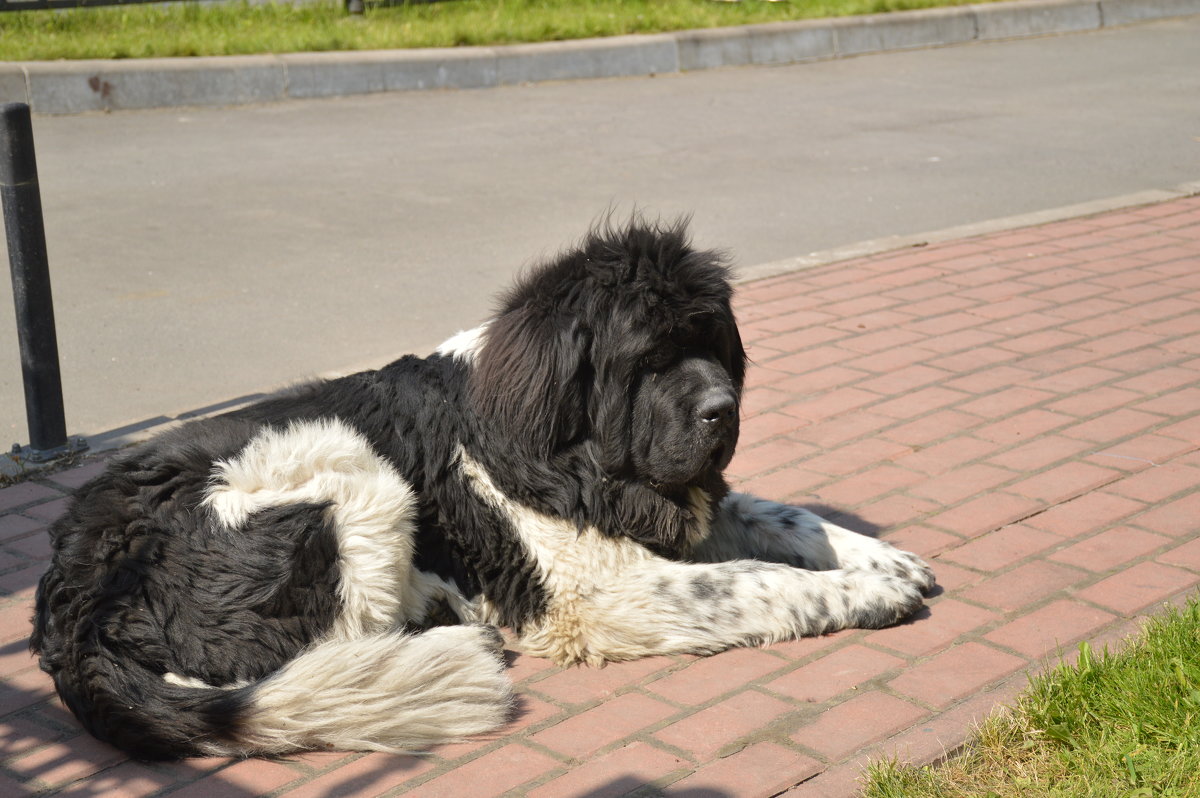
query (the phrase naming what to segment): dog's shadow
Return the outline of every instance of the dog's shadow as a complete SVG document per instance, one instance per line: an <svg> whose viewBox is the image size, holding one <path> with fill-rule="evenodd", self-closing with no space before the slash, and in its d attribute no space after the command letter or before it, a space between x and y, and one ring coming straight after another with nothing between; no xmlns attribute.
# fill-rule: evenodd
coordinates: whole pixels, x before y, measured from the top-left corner
<svg viewBox="0 0 1200 798"><path fill-rule="evenodd" d="M879 538L881 533L888 528L872 522L854 513L829 505L817 503L799 505L804 509L832 523L854 532L874 538Z"/></svg>
<svg viewBox="0 0 1200 798"><path fill-rule="evenodd" d="M872 522L852 512L829 505L819 503L799 505L804 509L817 515L832 523L859 534L878 539L889 527ZM906 624L925 619L930 616L929 608L925 607L901 623ZM941 595L944 591L940 584L935 584L925 596L931 598Z"/></svg>

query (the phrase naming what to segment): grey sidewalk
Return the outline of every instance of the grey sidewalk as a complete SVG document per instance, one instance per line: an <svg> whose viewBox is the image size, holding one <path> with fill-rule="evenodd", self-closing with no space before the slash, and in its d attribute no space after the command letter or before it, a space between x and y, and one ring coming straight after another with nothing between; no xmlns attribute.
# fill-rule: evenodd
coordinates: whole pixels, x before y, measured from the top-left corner
<svg viewBox="0 0 1200 798"><path fill-rule="evenodd" d="M789 64L906 49L1086 31L1155 19L1200 14L1200 0L1019 0L856 17L513 46L105 61L22 62L0 65L0 101L27 101L35 112L54 114L177 106L226 105L407 90L482 88L545 81L674 73L728 66Z"/></svg>

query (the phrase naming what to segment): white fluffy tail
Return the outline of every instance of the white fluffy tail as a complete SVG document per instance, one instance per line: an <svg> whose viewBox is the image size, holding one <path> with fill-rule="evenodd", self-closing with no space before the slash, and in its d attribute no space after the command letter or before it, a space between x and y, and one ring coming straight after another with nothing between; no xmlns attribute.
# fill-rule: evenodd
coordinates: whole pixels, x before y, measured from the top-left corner
<svg viewBox="0 0 1200 798"><path fill-rule="evenodd" d="M504 674L500 636L492 626L441 626L417 635L383 634L319 643L251 689L253 695L236 720L233 742L238 754L274 754L307 749L413 751L496 729L508 719L512 702L511 686Z"/></svg>

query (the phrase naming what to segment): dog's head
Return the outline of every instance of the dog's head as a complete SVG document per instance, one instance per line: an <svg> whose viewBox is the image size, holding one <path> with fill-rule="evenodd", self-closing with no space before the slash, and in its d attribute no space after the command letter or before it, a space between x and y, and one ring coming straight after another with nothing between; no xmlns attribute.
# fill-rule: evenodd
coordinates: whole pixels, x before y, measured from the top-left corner
<svg viewBox="0 0 1200 798"><path fill-rule="evenodd" d="M582 449L607 478L639 481L662 493L677 494L689 486L713 483L732 457L738 434L738 411L745 370L745 355L732 312L728 270L719 254L691 248L682 222L666 227L636 220L618 230L607 226L593 230L580 245L530 272L507 294L476 355L470 386L473 408L488 423L500 425L530 456L545 460L565 451Z"/></svg>

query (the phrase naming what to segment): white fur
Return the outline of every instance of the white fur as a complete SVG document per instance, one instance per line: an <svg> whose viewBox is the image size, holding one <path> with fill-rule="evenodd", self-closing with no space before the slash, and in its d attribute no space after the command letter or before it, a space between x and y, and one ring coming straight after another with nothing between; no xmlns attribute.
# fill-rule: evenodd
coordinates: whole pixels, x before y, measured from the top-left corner
<svg viewBox="0 0 1200 798"><path fill-rule="evenodd" d="M254 688L252 709L234 748L215 747L214 753L275 753L315 747L398 751L489 731L504 722L511 704L511 691L503 673L498 632L482 625L436 629L412 637L396 631L404 621L423 619L429 602L443 596L458 610L467 605L453 584L412 569L415 498L407 482L354 430L338 420L296 423L282 430L265 429L234 458L217 464L205 504L233 533L253 513L264 508L302 502L327 502L338 541L341 611L328 635ZM208 686L191 677L169 674L167 681L186 686Z"/></svg>
<svg viewBox="0 0 1200 798"><path fill-rule="evenodd" d="M255 688L253 710L238 743L256 752L275 753L312 748L354 750L415 751L432 744L456 740L495 729L506 721L511 708L511 688L503 672L499 634L491 627L474 625L435 628L418 635L376 634L349 641L329 641L313 647Z"/></svg>
<svg viewBox="0 0 1200 798"><path fill-rule="evenodd" d="M245 686L250 683L242 681L223 685L211 685L198 678L179 675L171 672L163 673L162 679L169 684L184 687L207 689L219 689L228 690L237 689Z"/></svg>
<svg viewBox="0 0 1200 798"><path fill-rule="evenodd" d="M411 602L414 607L419 607L419 611L410 613L414 620L424 619L428 614L430 606L434 601L444 600L460 622L469 624L482 622L484 615L480 606L481 599L468 600L454 581L415 569L412 578Z"/></svg>
<svg viewBox="0 0 1200 798"><path fill-rule="evenodd" d="M909 614L921 603L920 585L891 574L848 570L809 571L774 562L747 559L761 552L748 551L726 561L702 563L668 561L629 539L607 537L594 528L579 529L567 521L547 517L509 499L496 488L485 469L462 452L461 465L478 495L508 517L531 554L550 595L546 618L523 631L520 644L530 654L548 657L562 664L581 661L593 664L659 654L709 653L737 645L761 644L858 625L891 623ZM734 553L738 546L726 539L740 535L747 518L735 519L723 503L721 517L713 520L709 547Z"/></svg>
<svg viewBox="0 0 1200 798"><path fill-rule="evenodd" d="M435 350L436 354L458 358L468 363L473 362L478 351L482 347L487 327L486 323L472 329L461 331L446 340Z"/></svg>
<svg viewBox="0 0 1200 798"><path fill-rule="evenodd" d="M264 508L304 502L329 502L338 541L340 578L339 589L343 607L331 634L343 639L392 628L406 620L401 603L410 587L413 540L412 533L416 500L408 483L374 452L364 438L342 422L334 419L293 424L283 430L267 428L258 435L233 459L215 464L214 480L204 503L229 527L235 530L253 513Z"/></svg>

